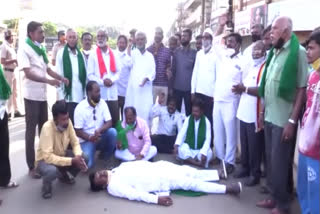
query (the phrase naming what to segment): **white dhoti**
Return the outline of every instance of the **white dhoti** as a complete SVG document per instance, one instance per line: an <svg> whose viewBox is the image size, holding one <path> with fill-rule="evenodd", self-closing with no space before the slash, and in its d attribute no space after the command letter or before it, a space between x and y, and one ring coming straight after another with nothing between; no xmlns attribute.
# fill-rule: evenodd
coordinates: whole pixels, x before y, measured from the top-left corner
<svg viewBox="0 0 320 214"><path fill-rule="evenodd" d="M201 157L202 153L200 152L200 148L199 150L195 150L191 149L187 143L184 143L180 145L178 151L178 157L183 160L189 159L190 158L194 159L196 158L200 161L201 161ZM207 154L204 154L207 158L205 166L205 168L208 168L210 160L212 159L213 153L211 149L209 148L206 153Z"/></svg>
<svg viewBox="0 0 320 214"><path fill-rule="evenodd" d="M136 160L136 159L135 155L131 153L128 149L120 150L117 149L115 152L115 157L123 161L132 161ZM145 157L141 160L145 160L147 161L151 159L157 155L157 148L154 146L150 146L149 150Z"/></svg>
<svg viewBox="0 0 320 214"><path fill-rule="evenodd" d="M220 159L230 164L235 165L236 154L237 140L238 140L237 136L238 132L237 125L237 120L236 115L239 101L236 99L231 102L214 102L213 118L214 118L213 126L214 136L215 136L214 140L216 156Z"/></svg>

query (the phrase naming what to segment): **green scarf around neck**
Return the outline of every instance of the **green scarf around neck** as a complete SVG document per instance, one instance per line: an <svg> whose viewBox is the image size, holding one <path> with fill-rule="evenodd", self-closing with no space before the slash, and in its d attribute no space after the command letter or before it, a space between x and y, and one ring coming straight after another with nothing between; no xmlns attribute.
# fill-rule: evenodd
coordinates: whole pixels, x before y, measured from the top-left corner
<svg viewBox="0 0 320 214"><path fill-rule="evenodd" d="M0 99L3 100L8 100L11 94L11 89L7 81L6 81L2 67L1 63L0 65Z"/></svg>
<svg viewBox="0 0 320 214"><path fill-rule="evenodd" d="M290 48L288 57L287 58L285 62L283 70L281 74L279 87L278 90L278 96L287 101L292 102L294 99L296 90L296 86L298 69L298 58L300 45L298 39L294 33L292 33L289 48ZM266 81L266 79L268 68L272 59L274 55L274 48L272 48L269 53L266 63L265 69L263 73L263 74L259 88L259 95L260 97L264 97Z"/></svg>
<svg viewBox="0 0 320 214"><path fill-rule="evenodd" d="M133 130L134 130L135 126L136 125L127 125L126 128L123 128L120 120L116 123L115 128L117 132L117 140L121 142L122 146L121 150L124 150L128 148L128 140L126 135L128 131Z"/></svg>
<svg viewBox="0 0 320 214"><path fill-rule="evenodd" d="M65 45L63 52L63 67L64 77L68 79L69 81L69 85L67 86L65 85L64 89L66 97L72 99L72 71L73 71L70 57L68 47L69 49L68 45ZM85 90L86 82L86 72L85 63L81 52L78 47L76 48L77 54L78 63L79 75L79 79L82 85L83 92Z"/></svg>
<svg viewBox="0 0 320 214"><path fill-rule="evenodd" d="M42 46L42 44L39 48L37 45L35 45L33 41L28 37L26 40L26 43L40 56L42 56L45 63L48 64L49 61L48 60L45 47Z"/></svg>
<svg viewBox="0 0 320 214"><path fill-rule="evenodd" d="M195 141L195 120L193 116L191 114L188 122L188 126L186 138L185 142L189 145L190 148L194 150L197 149L201 149L203 145L206 138L206 119L204 115L201 116L200 121L197 137L197 146L196 148Z"/></svg>

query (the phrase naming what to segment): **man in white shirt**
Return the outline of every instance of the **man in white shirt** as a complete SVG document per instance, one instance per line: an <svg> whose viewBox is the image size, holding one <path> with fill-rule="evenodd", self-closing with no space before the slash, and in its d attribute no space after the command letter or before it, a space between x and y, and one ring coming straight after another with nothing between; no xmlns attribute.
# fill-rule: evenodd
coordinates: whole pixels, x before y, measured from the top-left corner
<svg viewBox="0 0 320 214"><path fill-rule="evenodd" d="M26 157L30 175L34 178L40 178L40 176L36 173L34 169L35 157L34 144L36 128L38 125L38 133L41 133L41 129L43 125L48 119L47 92L47 84L58 87L62 82L66 85L70 84L67 78L62 77L53 71L48 65L48 58L45 49L41 44L44 40L44 31L41 23L31 21L27 27L27 32L28 36L25 44L20 47L18 53L18 60L19 66L25 72L24 85L24 97L26 118ZM47 74L55 79L47 79Z"/></svg>
<svg viewBox="0 0 320 214"><path fill-rule="evenodd" d="M259 78L263 71L266 58L266 49L264 44L261 40L254 43L252 55L252 60L250 64L246 69L248 69L247 75L243 81L243 83L236 85L232 89L234 93L241 94L241 96L237 113L237 117L240 121L240 131L241 153L241 168L236 172L235 177L237 178L248 177L244 184L248 186L253 186L259 183L261 175L261 171L260 167L261 163L262 151L264 144L264 136L262 128L258 126L258 116L262 110L260 99L256 97L246 94L246 87L257 87L259 84Z"/></svg>
<svg viewBox="0 0 320 214"><path fill-rule="evenodd" d="M101 97L107 104L111 114L113 126L119 119L118 98L117 81L118 81L121 69L121 65L119 63L118 57L111 49L107 44L108 38L107 32L104 30L99 30L97 33L97 48L91 51L88 61L87 78L91 81L95 81L99 84L101 92Z"/></svg>
<svg viewBox="0 0 320 214"><path fill-rule="evenodd" d="M76 32L72 29L68 29L66 33L66 37L67 43L64 48L59 50L56 59L56 63L57 73L62 76L68 79L70 83L68 86L62 84L58 89L58 100L63 100L64 98L67 103L67 107L70 119L74 125L74 111L78 103L82 101L85 97L86 75L86 71L85 60L81 52L77 46L78 37Z"/></svg>
<svg viewBox="0 0 320 214"><path fill-rule="evenodd" d="M169 98L166 107L165 104L165 94L160 94L158 101L153 107L151 111L151 117L154 118L159 117L158 126L156 132L151 137L152 144L156 146L159 153L167 153L172 154L173 150L173 146L175 142L177 134L182 127L183 121L183 115L177 110L176 106L176 102L174 98Z"/></svg>
<svg viewBox="0 0 320 214"><path fill-rule="evenodd" d="M117 80L118 96L118 103L121 115L123 115L123 112L125 101L126 92L130 75L131 67L131 58L128 54L126 50L126 49L128 45L128 40L126 36L121 34L118 38L117 43L118 50L114 51L118 54L118 58L121 65L121 70L118 81Z"/></svg>
<svg viewBox="0 0 320 214"><path fill-rule="evenodd" d="M195 96L196 96L202 99L206 104L204 110L204 114L209 120L212 126L213 98L215 85L216 73L216 56L214 49L212 48L213 34L212 30L208 28L204 32L202 38L202 44L203 48L197 52L195 63L192 76L191 85L191 89L192 99L193 101Z"/></svg>
<svg viewBox="0 0 320 214"><path fill-rule="evenodd" d="M237 120L236 116L239 100L239 95L232 94L232 86L241 82L241 65L240 67L241 57L240 50L242 39L240 35L236 33L227 35L226 42L227 49L221 48L216 50L218 59L214 96L214 108L213 112L214 124L213 128L215 139L215 146L217 158L225 161L228 174L232 173L234 169L237 143Z"/></svg>
<svg viewBox="0 0 320 214"><path fill-rule="evenodd" d="M56 58L58 51L64 47L66 43L66 40L65 31L61 30L60 32L59 30L57 37L58 35L58 42L56 43L55 44L52 49L52 65L55 66L56 64Z"/></svg>
<svg viewBox="0 0 320 214"><path fill-rule="evenodd" d="M263 33L264 29L264 26L261 24L254 24L251 28L251 36L252 44L245 49L243 53L244 58L246 58L249 62L252 58L252 50L255 42L262 40Z"/></svg>
<svg viewBox="0 0 320 214"><path fill-rule="evenodd" d="M205 103L199 98L195 98L192 107L192 114L186 118L181 129L178 134L174 147L174 153L177 157L177 159L181 160L187 163L201 167L208 168L209 164L213 154L210 147L211 139L211 125L209 121L204 114L204 107Z"/></svg>
<svg viewBox="0 0 320 214"><path fill-rule="evenodd" d="M113 153L115 148L117 135L116 130L112 127L112 123L110 113L107 105L104 101L100 99L100 87L97 82L93 81L89 81L86 87L87 99L82 100L77 106L74 113L75 123L74 127L77 135L79 137L81 149L88 158L88 168L93 167L95 159L94 159L96 150L101 150L100 158L107 160Z"/></svg>
<svg viewBox="0 0 320 214"><path fill-rule="evenodd" d="M240 182L227 185L220 184L207 181L216 181L220 179L216 170L200 170L187 166L181 166L165 161L152 162L144 161L124 162L118 167L110 171L106 170L91 173L89 176L90 187L92 191L97 192L106 189L109 194L116 197L125 198L131 200L142 201L148 203L158 204L164 206L171 206L173 202L170 196L170 190L184 190L197 191L215 194L223 194L238 195L242 192L242 187Z"/></svg>
<svg viewBox="0 0 320 214"><path fill-rule="evenodd" d="M88 32L84 32L81 36L82 52L82 53L84 56L87 64L89 56L91 51L93 40L93 36L92 34Z"/></svg>
<svg viewBox="0 0 320 214"><path fill-rule="evenodd" d="M125 107L130 106L134 106L137 112L137 115L149 123L149 127L151 123L150 118L150 112L153 105L152 82L155 78L155 62L154 58L152 54L146 50L146 46L147 40L145 33L141 32L137 32L135 37L136 41L136 48L131 51L131 44L129 45L128 50L129 55L131 55L132 63L132 67L127 90L126 94Z"/></svg>

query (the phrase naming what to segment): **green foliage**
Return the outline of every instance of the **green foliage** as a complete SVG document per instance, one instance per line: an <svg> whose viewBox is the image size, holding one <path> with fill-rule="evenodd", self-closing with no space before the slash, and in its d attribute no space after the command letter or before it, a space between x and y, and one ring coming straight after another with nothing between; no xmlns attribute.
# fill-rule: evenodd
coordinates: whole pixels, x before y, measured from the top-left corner
<svg viewBox="0 0 320 214"><path fill-rule="evenodd" d="M56 24L49 21L45 22L43 24L44 31L46 36L57 36L57 26Z"/></svg>
<svg viewBox="0 0 320 214"><path fill-rule="evenodd" d="M19 19L17 18L13 19L4 20L3 23L6 24L8 29L15 29L17 27Z"/></svg>

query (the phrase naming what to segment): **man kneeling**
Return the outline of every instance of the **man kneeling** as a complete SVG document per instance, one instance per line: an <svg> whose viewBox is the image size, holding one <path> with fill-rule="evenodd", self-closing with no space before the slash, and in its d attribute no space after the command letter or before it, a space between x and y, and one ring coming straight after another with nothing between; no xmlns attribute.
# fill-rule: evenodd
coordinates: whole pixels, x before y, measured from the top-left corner
<svg viewBox="0 0 320 214"><path fill-rule="evenodd" d="M170 206L173 202L169 195L171 190L178 190L178 189L220 194L231 194L238 195L242 190L241 182L228 185L218 184L207 181L209 171L217 178L212 180L218 180L219 178L216 170L198 170L189 166L181 166L165 161L152 162L144 161L124 162L118 167L110 171L106 170L102 170L89 175L89 178L91 190L95 192L106 189L109 194L116 197L126 198L130 200L134 200L157 204L165 206ZM164 195L165 192L167 196L157 196L160 195ZM202 174L206 172L206 176Z"/></svg>
<svg viewBox="0 0 320 214"><path fill-rule="evenodd" d="M87 171L87 158L84 156L80 146L79 141L76 135L69 117L68 110L65 101L57 101L52 108L53 120L50 120L45 123L42 128L39 142L39 147L37 151L36 162L36 169L43 179L42 196L43 198L47 199L52 197L51 183L57 178L63 183L74 184L74 177L81 171ZM70 143L73 151L67 149Z"/></svg>
<svg viewBox="0 0 320 214"><path fill-rule="evenodd" d="M192 114L186 118L182 127L178 134L174 147L174 152L178 159L185 161L187 163L202 167L208 168L209 162L212 157L212 151L210 147L211 137L211 126L209 121L204 115L204 103L200 98L196 98L192 105Z"/></svg>
<svg viewBox="0 0 320 214"><path fill-rule="evenodd" d="M157 148L151 145L150 133L148 125L146 121L139 117L137 117L136 109L133 107L126 107L124 110L125 120L121 123L119 120L116 126L118 143L117 141L117 148L115 152L115 157L119 159L124 161L143 160L149 160L153 158L157 153Z"/></svg>

